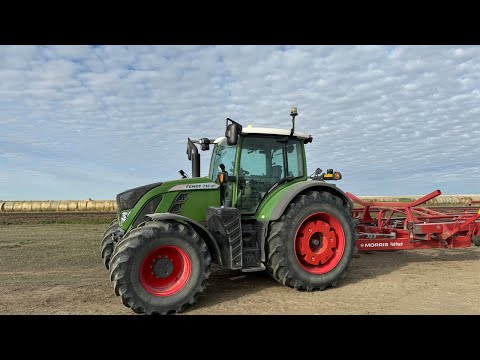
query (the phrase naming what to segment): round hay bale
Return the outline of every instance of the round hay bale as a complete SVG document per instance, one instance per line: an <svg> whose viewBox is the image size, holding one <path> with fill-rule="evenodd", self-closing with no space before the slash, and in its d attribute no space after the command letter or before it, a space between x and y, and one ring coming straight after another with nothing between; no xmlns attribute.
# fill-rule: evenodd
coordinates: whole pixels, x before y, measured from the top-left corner
<svg viewBox="0 0 480 360"><path fill-rule="evenodd" d="M3 210L6 212L13 212L14 202L5 202L3 206Z"/></svg>
<svg viewBox="0 0 480 360"><path fill-rule="evenodd" d="M41 202L35 201L33 202L32 203L32 211L37 212L39 212L41 208Z"/></svg>
<svg viewBox="0 0 480 360"><path fill-rule="evenodd" d="M103 203L99 201L96 201L95 204L95 210L98 211L102 211L103 209Z"/></svg>
<svg viewBox="0 0 480 360"><path fill-rule="evenodd" d="M55 212L59 211L59 205L62 203L59 201L51 201L50 204L51 204L50 207L50 211L54 211Z"/></svg>
<svg viewBox="0 0 480 360"><path fill-rule="evenodd" d="M64 202L60 202L58 206L58 211L67 211L68 209L68 203Z"/></svg>
<svg viewBox="0 0 480 360"><path fill-rule="evenodd" d="M87 201L87 211L94 211L95 209L95 202L93 201Z"/></svg>
<svg viewBox="0 0 480 360"><path fill-rule="evenodd" d="M22 205L22 211L24 212L28 212L32 211L32 203L30 202L23 202Z"/></svg>
<svg viewBox="0 0 480 360"><path fill-rule="evenodd" d="M0 212L6 211L4 209L5 202L0 202Z"/></svg>
<svg viewBox="0 0 480 360"><path fill-rule="evenodd" d="M77 210L80 211L86 211L87 209L87 205L88 201L82 200L84 201L78 201L78 205Z"/></svg>
<svg viewBox="0 0 480 360"><path fill-rule="evenodd" d="M108 203L109 207L108 205L108 210L111 211L116 211L117 209L117 203L115 201L111 200Z"/></svg>
<svg viewBox="0 0 480 360"><path fill-rule="evenodd" d="M40 211L41 210L42 211L51 211L51 203L49 201L45 201L41 203Z"/></svg>
<svg viewBox="0 0 480 360"><path fill-rule="evenodd" d="M112 202L110 201L105 201L104 204L104 211L107 212L112 211L113 209Z"/></svg>
<svg viewBox="0 0 480 360"><path fill-rule="evenodd" d="M78 207L78 202L76 201L72 201L68 203L67 207L68 211L77 211Z"/></svg>
<svg viewBox="0 0 480 360"><path fill-rule="evenodd" d="M22 208L23 202L14 202L13 211L16 212L21 212L22 210Z"/></svg>

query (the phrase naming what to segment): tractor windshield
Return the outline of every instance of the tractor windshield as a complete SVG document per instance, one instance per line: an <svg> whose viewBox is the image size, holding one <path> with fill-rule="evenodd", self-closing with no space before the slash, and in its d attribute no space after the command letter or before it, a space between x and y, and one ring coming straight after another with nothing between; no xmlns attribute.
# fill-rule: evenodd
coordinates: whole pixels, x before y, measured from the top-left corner
<svg viewBox="0 0 480 360"><path fill-rule="evenodd" d="M238 205L242 213L254 213L262 199L269 189L276 183L283 178L287 177L296 178L304 176L304 170L303 149L299 140L295 139L291 139L285 144L286 154L285 160L283 144L280 137L255 135L244 138L242 145L239 174L239 185L240 191L238 199ZM287 166L288 172L286 172L285 165Z"/></svg>
<svg viewBox="0 0 480 360"><path fill-rule="evenodd" d="M227 171L229 175L234 175L234 167L236 151L236 146L229 146L226 139L223 139L216 145L211 160L209 176L212 181L215 181L218 173L220 171L218 168L220 164L225 165L225 171Z"/></svg>

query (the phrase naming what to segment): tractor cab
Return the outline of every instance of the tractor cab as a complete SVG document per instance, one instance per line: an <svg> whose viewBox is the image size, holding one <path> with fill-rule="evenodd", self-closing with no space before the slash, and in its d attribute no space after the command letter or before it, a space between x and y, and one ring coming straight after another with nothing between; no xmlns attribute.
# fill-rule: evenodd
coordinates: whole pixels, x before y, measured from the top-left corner
<svg viewBox="0 0 480 360"><path fill-rule="evenodd" d="M306 180L306 165L304 143L311 141L311 137L305 134L296 132L291 136L289 131L281 129L259 128L248 126L241 130L236 141L231 141L226 137L217 138L214 142L214 149L212 155L209 174L211 180L221 184L222 189L222 205L235 207L239 209L242 214L255 214L259 205L266 195L282 184L291 181Z"/></svg>

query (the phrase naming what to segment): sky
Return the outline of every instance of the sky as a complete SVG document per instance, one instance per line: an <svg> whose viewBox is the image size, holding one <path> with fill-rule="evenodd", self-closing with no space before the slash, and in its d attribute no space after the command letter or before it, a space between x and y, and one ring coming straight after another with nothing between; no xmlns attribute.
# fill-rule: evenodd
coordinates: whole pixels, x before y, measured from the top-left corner
<svg viewBox="0 0 480 360"><path fill-rule="evenodd" d="M227 116L244 125L291 129L290 107L297 106L296 130L313 135L313 143L306 145L308 174L317 168L341 170L344 179L335 183L340 188L358 195L423 195L439 188L445 194L479 194L480 188L480 46L266 46L262 45L250 46L0 46L0 200L113 199L120 191L154 182L179 179L179 168L191 175L191 166L185 153L187 137L195 138L223 136ZM201 152L202 175L207 175L210 152Z"/></svg>

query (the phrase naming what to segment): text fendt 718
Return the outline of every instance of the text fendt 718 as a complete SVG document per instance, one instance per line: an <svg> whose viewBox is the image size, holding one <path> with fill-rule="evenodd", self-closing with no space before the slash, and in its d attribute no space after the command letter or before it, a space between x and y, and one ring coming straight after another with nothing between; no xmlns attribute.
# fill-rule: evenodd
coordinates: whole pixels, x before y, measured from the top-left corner
<svg viewBox="0 0 480 360"><path fill-rule="evenodd" d="M356 232L352 214L353 205L345 193L334 185L324 180L341 180L341 174L330 169L324 174L319 168L312 177L307 176L305 148L313 140L310 135L295 131L296 108L291 108L292 129L283 129L244 127L229 118L226 122L225 136L213 140L206 138L195 140L188 139L187 154L192 163L192 177L188 178L181 170L182 179L151 184L125 191L117 195L118 219L114 220L104 234L101 245L102 258L110 276L116 295L121 297L123 303L137 313L156 314L178 313L194 303L207 286L212 262L229 269L246 272L266 271L279 282L299 290L313 291L333 287L344 278L355 253ZM205 150L213 148L208 177L200 177L200 156L195 143Z"/></svg>

